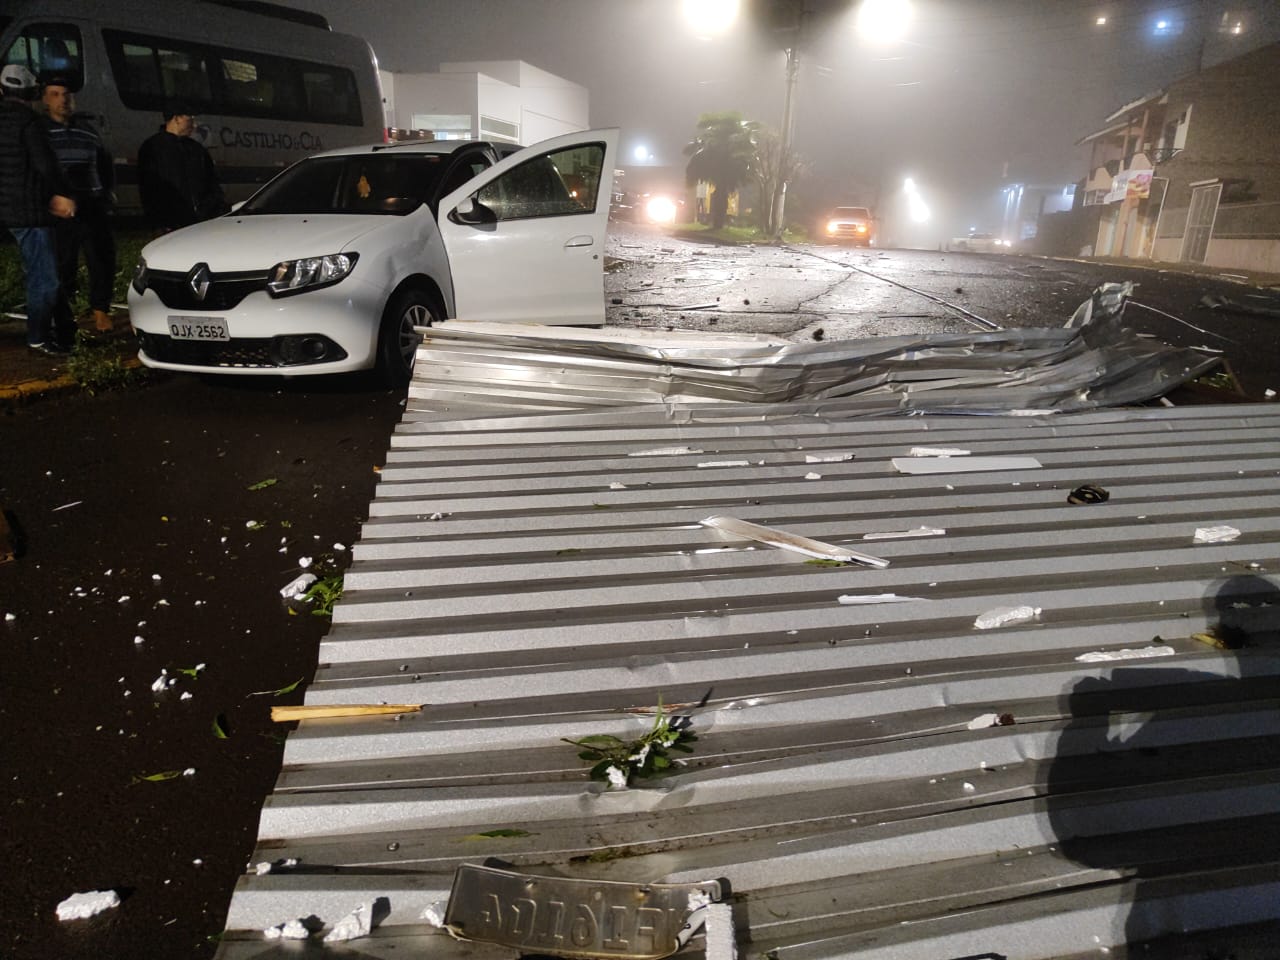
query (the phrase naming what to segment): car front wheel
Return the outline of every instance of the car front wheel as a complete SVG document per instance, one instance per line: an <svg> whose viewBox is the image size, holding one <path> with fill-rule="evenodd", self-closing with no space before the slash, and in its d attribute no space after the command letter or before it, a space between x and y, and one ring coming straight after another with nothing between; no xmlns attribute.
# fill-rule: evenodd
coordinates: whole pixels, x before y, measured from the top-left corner
<svg viewBox="0 0 1280 960"><path fill-rule="evenodd" d="M443 312L429 292L418 288L400 290L389 302L380 327L377 354L377 370L382 381L389 386L398 387L407 384L411 376L420 338L414 327L429 326L443 318Z"/></svg>

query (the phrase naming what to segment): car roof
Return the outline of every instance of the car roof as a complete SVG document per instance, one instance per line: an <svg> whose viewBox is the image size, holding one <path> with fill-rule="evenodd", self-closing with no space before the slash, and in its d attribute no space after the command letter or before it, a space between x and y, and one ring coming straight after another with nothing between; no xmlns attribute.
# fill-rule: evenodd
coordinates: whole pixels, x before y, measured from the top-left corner
<svg viewBox="0 0 1280 960"><path fill-rule="evenodd" d="M489 141L472 141L443 140L439 141L414 140L358 145L334 149L313 155L316 157L324 157L370 155L386 152L398 155L450 155L465 149L480 146L498 150L499 157L507 154Z"/></svg>

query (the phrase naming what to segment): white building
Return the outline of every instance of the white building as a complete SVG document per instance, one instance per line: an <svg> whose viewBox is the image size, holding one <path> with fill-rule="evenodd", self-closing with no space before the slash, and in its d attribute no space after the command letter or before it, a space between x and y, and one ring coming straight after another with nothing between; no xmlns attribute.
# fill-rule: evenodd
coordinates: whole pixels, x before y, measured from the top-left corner
<svg viewBox="0 0 1280 960"><path fill-rule="evenodd" d="M441 64L437 73L410 74L381 72L387 126L402 131L431 131L436 139L484 139L528 145L558 135L588 129L588 91L582 86L520 61L473 61Z"/></svg>

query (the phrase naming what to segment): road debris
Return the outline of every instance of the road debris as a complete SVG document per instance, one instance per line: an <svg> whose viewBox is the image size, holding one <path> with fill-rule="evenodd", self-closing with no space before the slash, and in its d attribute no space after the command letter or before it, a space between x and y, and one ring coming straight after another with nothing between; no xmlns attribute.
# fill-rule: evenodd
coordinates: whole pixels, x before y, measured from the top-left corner
<svg viewBox="0 0 1280 960"><path fill-rule="evenodd" d="M1241 531L1229 525L1218 525L1206 527L1196 528L1193 538L1194 543L1201 544L1224 543L1234 541L1241 535Z"/></svg>
<svg viewBox="0 0 1280 960"><path fill-rule="evenodd" d="M344 942L368 936L372 930L375 901L369 901L358 906L350 913L337 922L324 938L325 943Z"/></svg>
<svg viewBox="0 0 1280 960"><path fill-rule="evenodd" d="M956 448L911 447L909 451L909 456L914 457L937 457L970 456L972 452L966 449Z"/></svg>
<svg viewBox="0 0 1280 960"><path fill-rule="evenodd" d="M405 714L421 712L423 704L335 704L333 705L312 705L272 706L271 711L271 719L275 722L290 722L295 720Z"/></svg>
<svg viewBox="0 0 1280 960"><path fill-rule="evenodd" d="M704 526L713 528L729 535L751 540L818 559L856 563L879 568L888 567L889 561L846 548L799 536L783 531L727 516L715 516L699 521Z"/></svg>
<svg viewBox="0 0 1280 960"><path fill-rule="evenodd" d="M1163 645L1141 648L1126 648L1110 651L1095 651L1082 654L1075 657L1075 661L1088 663L1118 661L1163 657L1176 655L1176 651L1171 647Z"/></svg>
<svg viewBox="0 0 1280 960"><path fill-rule="evenodd" d="M309 938L311 933L303 919L299 918L263 930L264 937L269 940L305 940Z"/></svg>
<svg viewBox="0 0 1280 960"><path fill-rule="evenodd" d="M1041 608L1028 605L1022 605L1015 607L998 607L987 611L976 618L973 626L978 629L991 629L1004 626L1022 624L1035 619L1042 612Z"/></svg>
<svg viewBox="0 0 1280 960"><path fill-rule="evenodd" d="M883 603L896 603L918 601L924 600L925 598L905 596L900 596L893 593L884 593L882 594L856 595L841 594L837 599L840 604L847 605L867 605Z"/></svg>
<svg viewBox="0 0 1280 960"><path fill-rule="evenodd" d="M307 572L300 575L279 590L281 597L288 600L299 600L303 598L311 586L319 579L315 573Z"/></svg>
<svg viewBox="0 0 1280 960"><path fill-rule="evenodd" d="M892 465L899 472L905 474L933 474L957 472L986 472L1016 470L1040 469L1042 465L1034 456L950 456L916 457L892 457Z"/></svg>
<svg viewBox="0 0 1280 960"><path fill-rule="evenodd" d="M1067 499L1070 504L1096 504L1108 502L1110 495L1107 490L1094 484L1085 484L1071 491Z"/></svg>
<svg viewBox="0 0 1280 960"><path fill-rule="evenodd" d="M119 905L121 901L115 890L93 891L74 894L57 905L56 912L60 921L88 918Z"/></svg>
<svg viewBox="0 0 1280 960"><path fill-rule="evenodd" d="M903 531L870 532L863 535L862 540L878 540L923 537L944 536L947 531L943 528L918 527Z"/></svg>

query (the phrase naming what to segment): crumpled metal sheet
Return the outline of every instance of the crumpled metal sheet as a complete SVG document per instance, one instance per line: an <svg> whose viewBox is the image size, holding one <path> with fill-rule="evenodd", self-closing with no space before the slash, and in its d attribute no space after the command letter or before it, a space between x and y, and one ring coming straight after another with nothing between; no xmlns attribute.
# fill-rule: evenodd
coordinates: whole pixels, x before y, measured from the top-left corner
<svg viewBox="0 0 1280 960"><path fill-rule="evenodd" d="M1152 400L1213 367L1219 361L1198 352L1139 337L1123 324L1124 307L1133 289L1129 282L1102 285L1061 328L1031 328L957 334L796 343L765 337L610 329L596 331L460 322L425 329L409 396L435 405L528 411L676 402L772 403L843 398L865 401L873 412L995 413L1022 410L1069 412Z"/></svg>

